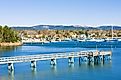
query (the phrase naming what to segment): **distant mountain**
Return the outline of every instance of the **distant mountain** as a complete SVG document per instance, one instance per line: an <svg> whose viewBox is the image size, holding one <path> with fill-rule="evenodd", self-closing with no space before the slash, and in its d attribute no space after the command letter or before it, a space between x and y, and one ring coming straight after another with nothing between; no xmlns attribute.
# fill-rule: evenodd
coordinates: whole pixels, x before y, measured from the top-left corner
<svg viewBox="0 0 121 80"><path fill-rule="evenodd" d="M23 27L17 26L19 27L11 27L12 29L19 30L34 30L33 27Z"/></svg>
<svg viewBox="0 0 121 80"><path fill-rule="evenodd" d="M103 30L112 30L112 27L113 27L113 30L121 30L121 26L120 26L100 26L96 28Z"/></svg>
<svg viewBox="0 0 121 80"><path fill-rule="evenodd" d="M73 26L69 26L57 25L36 25L38 26L34 26L32 27L36 30L43 30L47 29L54 30L75 30L84 29L88 30L89 29L95 29L97 28L89 27L85 27L79 26L75 26L71 25Z"/></svg>
<svg viewBox="0 0 121 80"><path fill-rule="evenodd" d="M27 27L10 27L17 30L111 30L112 28L112 26L102 26L96 27L82 26L72 26L74 25L70 26L56 25L35 25L37 26ZM113 29L116 30L121 30L121 26L113 26Z"/></svg>

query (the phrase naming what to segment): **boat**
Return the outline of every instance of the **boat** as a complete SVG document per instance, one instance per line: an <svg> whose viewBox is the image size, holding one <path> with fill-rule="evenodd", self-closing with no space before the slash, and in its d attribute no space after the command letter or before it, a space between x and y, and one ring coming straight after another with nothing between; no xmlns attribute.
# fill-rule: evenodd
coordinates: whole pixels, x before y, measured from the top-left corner
<svg viewBox="0 0 121 80"><path fill-rule="evenodd" d="M85 40L88 42L95 42L97 41L93 38L91 39L89 38Z"/></svg>
<svg viewBox="0 0 121 80"><path fill-rule="evenodd" d="M113 42L118 41L118 39L113 37L113 25L112 27L112 38L108 38L104 40L107 42Z"/></svg>
<svg viewBox="0 0 121 80"><path fill-rule="evenodd" d="M104 42L106 40L102 39L97 39L91 38L93 39L88 39L84 40L86 41L89 42L87 41L92 42Z"/></svg>
<svg viewBox="0 0 121 80"><path fill-rule="evenodd" d="M63 39L65 40L61 40L64 41L72 41L72 39L68 38Z"/></svg>
<svg viewBox="0 0 121 80"><path fill-rule="evenodd" d="M72 41L81 41L81 40L77 38L73 38Z"/></svg>
<svg viewBox="0 0 121 80"><path fill-rule="evenodd" d="M94 41L99 42L104 42L106 40L102 39L97 39Z"/></svg>
<svg viewBox="0 0 121 80"><path fill-rule="evenodd" d="M114 38L108 38L104 40L107 42L114 42L119 40L115 38Z"/></svg>
<svg viewBox="0 0 121 80"><path fill-rule="evenodd" d="M85 42L87 40L85 39L80 39L77 41L81 42Z"/></svg>
<svg viewBox="0 0 121 80"><path fill-rule="evenodd" d="M118 41L121 41L121 39L118 39Z"/></svg>

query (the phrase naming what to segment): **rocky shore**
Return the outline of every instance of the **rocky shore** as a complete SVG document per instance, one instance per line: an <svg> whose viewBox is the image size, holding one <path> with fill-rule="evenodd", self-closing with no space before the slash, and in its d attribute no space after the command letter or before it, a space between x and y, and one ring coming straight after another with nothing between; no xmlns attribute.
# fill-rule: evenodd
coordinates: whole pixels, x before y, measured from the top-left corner
<svg viewBox="0 0 121 80"><path fill-rule="evenodd" d="M2 42L1 44L0 42L0 46L19 46L23 44L21 42L17 42L11 43L13 42L8 43L6 42Z"/></svg>

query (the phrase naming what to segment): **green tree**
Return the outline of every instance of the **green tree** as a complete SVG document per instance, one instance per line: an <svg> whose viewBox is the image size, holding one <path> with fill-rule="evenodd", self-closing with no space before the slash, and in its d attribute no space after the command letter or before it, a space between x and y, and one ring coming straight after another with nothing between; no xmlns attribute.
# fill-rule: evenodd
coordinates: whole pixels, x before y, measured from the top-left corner
<svg viewBox="0 0 121 80"><path fill-rule="evenodd" d="M5 27L0 26L0 42L15 42L20 41L20 36L19 38L17 32L13 30L9 27L7 26L3 26Z"/></svg>
<svg viewBox="0 0 121 80"><path fill-rule="evenodd" d="M2 42L2 35L3 29L2 31L2 26L0 26L0 42Z"/></svg>

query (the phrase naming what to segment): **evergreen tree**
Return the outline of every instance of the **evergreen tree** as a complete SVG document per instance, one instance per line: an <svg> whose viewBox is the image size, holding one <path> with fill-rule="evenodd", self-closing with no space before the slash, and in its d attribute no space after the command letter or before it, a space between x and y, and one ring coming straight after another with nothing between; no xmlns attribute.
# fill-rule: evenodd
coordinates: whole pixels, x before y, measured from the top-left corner
<svg viewBox="0 0 121 80"><path fill-rule="evenodd" d="M2 42L2 34L3 30L2 32L2 26L0 26L0 42Z"/></svg>
<svg viewBox="0 0 121 80"><path fill-rule="evenodd" d="M16 42L20 41L20 36L19 38L17 32L13 30L9 27L7 26L3 26L5 27L0 26L0 42Z"/></svg>

